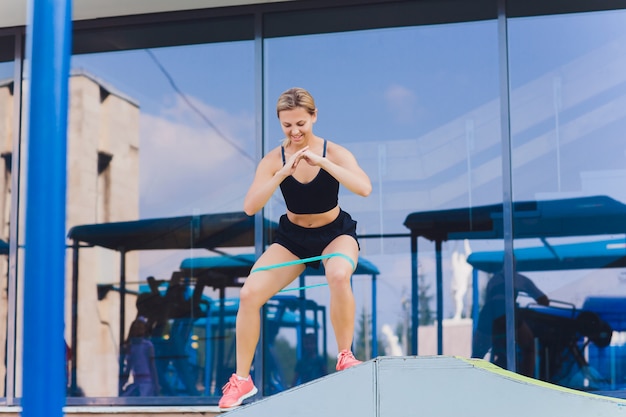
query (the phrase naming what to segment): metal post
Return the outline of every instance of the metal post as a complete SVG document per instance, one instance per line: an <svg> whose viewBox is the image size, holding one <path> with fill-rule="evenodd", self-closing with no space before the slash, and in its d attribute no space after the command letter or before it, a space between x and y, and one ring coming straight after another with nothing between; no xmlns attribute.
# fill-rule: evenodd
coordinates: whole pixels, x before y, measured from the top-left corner
<svg viewBox="0 0 626 417"><path fill-rule="evenodd" d="M510 126L510 109L508 47L508 28L506 12L506 0L498 0L498 36L500 71L500 84L502 159L503 199L503 234L505 258L504 263L505 289L506 335L507 361L507 369L516 372L515 335L515 324L513 270L512 260L513 248L513 220L512 175L512 160Z"/></svg>
<svg viewBox="0 0 626 417"><path fill-rule="evenodd" d="M413 232L411 232L411 278L412 282L411 289L411 355L418 355L418 338L419 316L418 280L419 270L418 258L417 254L418 248L417 235Z"/></svg>
<svg viewBox="0 0 626 417"><path fill-rule="evenodd" d="M126 297L126 250L123 248L119 248L120 256L120 287L119 294L120 298L119 313L120 317L119 322L119 339L118 344L119 348L118 363L119 368L118 371L118 385L119 395L121 395L122 388L119 382L124 369L124 355L125 333Z"/></svg>
<svg viewBox="0 0 626 417"><path fill-rule="evenodd" d="M478 276L478 271L476 268L472 268L472 313L473 331L475 331L477 327L480 309L479 281Z"/></svg>
<svg viewBox="0 0 626 417"><path fill-rule="evenodd" d="M372 301L371 299L372 307L372 321L371 325L372 331L372 358L378 357L378 352L377 329L377 286L376 284L377 274L372 274L371 282L372 288Z"/></svg>
<svg viewBox="0 0 626 417"><path fill-rule="evenodd" d="M71 0L31 0L28 29L28 54L30 61L30 72L28 136L27 198L25 231L24 298L23 384L22 416L27 417L62 417L66 391L64 324L66 182L68 89L71 36Z"/></svg>
<svg viewBox="0 0 626 417"><path fill-rule="evenodd" d="M11 186L12 194L10 212L9 237L10 235L7 282L7 300L8 308L7 315L6 356L5 397L8 405L14 405L16 398L15 386L16 378L16 365L17 318L18 270L18 246L19 224L21 220L19 202L21 193L20 186L21 155L22 111L15 111L13 119L14 130L12 140L11 173ZM14 109L21 109L23 100L22 95L23 58L23 46L21 34L15 34L14 84Z"/></svg>
<svg viewBox="0 0 626 417"><path fill-rule="evenodd" d="M75 240L72 246L72 251L73 255L72 262L72 278L71 299L72 305L71 340L70 344L71 348L71 361L70 384L70 396L74 395L78 392L77 377L77 370L78 330L78 297L79 275L79 257L80 243Z"/></svg>
<svg viewBox="0 0 626 417"><path fill-rule="evenodd" d="M255 122L256 156L260 161L263 156L264 152L264 139L263 125L264 113L264 55L263 32L263 21L261 13L256 13L255 18L255 38L254 42L255 54L255 97L256 117ZM264 351L263 347L265 342L264 332L265 326L265 308L263 308L260 324L259 340L253 362L254 376L254 381L259 390L259 396L265 396L264 377ZM257 258L261 256L265 248L267 232L264 221L265 215L265 208L255 215L255 254Z"/></svg>
<svg viewBox="0 0 626 417"><path fill-rule="evenodd" d="M436 249L436 286L437 308L436 317L437 315L437 351L438 355L443 355L443 282L442 259L442 241L438 239L435 243Z"/></svg>

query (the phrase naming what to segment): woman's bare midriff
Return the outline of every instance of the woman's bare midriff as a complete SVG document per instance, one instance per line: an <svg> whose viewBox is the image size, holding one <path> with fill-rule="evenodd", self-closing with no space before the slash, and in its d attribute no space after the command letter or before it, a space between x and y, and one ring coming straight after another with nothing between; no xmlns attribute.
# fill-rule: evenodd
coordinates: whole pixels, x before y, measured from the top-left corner
<svg viewBox="0 0 626 417"><path fill-rule="evenodd" d="M287 211L287 217L292 223L302 227L311 228L316 228L324 226L330 223L335 220L338 216L340 212L339 206L338 206L328 211L323 213L307 214L297 214Z"/></svg>

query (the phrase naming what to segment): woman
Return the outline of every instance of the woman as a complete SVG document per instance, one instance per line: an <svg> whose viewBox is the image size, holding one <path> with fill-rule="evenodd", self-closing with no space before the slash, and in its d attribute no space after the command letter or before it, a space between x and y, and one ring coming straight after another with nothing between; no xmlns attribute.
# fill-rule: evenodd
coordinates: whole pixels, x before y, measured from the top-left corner
<svg viewBox="0 0 626 417"><path fill-rule="evenodd" d="M280 219L275 241L256 262L240 293L240 302L236 323L237 369L223 389L223 395L219 402L220 409L227 410L240 405L243 400L256 394L257 390L249 374L260 331L260 309L268 300L302 273L307 265L297 264L266 270L256 270L273 265L333 253L339 255L323 259L330 295L330 315L339 351L336 370L342 370L361 363L355 358L350 350L354 333L355 305L350 279L358 260L359 247L356 236L356 222L338 206L339 183L359 196L368 196L372 188L370 179L347 149L313 134L313 126L317 119L317 109L312 96L305 89L293 88L281 94L277 104L277 113L285 138L282 145L269 152L259 163L254 179L245 198L244 209L248 215L253 215L263 208L279 186L286 203L287 211ZM308 263L318 269L320 261Z"/></svg>

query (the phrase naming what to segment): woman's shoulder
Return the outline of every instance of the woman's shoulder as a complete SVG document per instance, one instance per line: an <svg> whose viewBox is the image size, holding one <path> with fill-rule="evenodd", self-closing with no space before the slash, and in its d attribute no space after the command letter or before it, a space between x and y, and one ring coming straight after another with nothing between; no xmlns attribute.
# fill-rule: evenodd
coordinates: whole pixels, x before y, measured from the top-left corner
<svg viewBox="0 0 626 417"><path fill-rule="evenodd" d="M282 165L281 147L278 146L265 154L261 159L258 166L258 169L271 175L281 167Z"/></svg>
<svg viewBox="0 0 626 417"><path fill-rule="evenodd" d="M277 146L268 151L263 157L262 160L267 161L273 161L282 159L282 149L281 151L282 146Z"/></svg>
<svg viewBox="0 0 626 417"><path fill-rule="evenodd" d="M341 145L338 143L328 139L323 138L323 142L324 141L326 145L327 151L348 151L348 150L345 146Z"/></svg>
<svg viewBox="0 0 626 417"><path fill-rule="evenodd" d="M347 156L352 154L350 150L344 146L330 140L325 139L326 147L326 156L330 158L337 157L342 157Z"/></svg>
<svg viewBox="0 0 626 417"><path fill-rule="evenodd" d="M261 159L262 160L269 160L279 158L280 160L281 156L281 146L276 146L265 153Z"/></svg>

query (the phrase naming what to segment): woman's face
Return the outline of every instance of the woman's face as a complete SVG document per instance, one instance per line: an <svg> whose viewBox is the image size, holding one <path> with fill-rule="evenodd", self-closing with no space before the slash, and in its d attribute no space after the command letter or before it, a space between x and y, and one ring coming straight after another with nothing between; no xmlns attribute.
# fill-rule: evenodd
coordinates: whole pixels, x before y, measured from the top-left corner
<svg viewBox="0 0 626 417"><path fill-rule="evenodd" d="M279 120L283 131L286 137L290 139L292 144L298 146L306 142L306 141L312 134L312 129L317 117L317 112L313 116L305 109L301 107L290 110L284 110L279 112Z"/></svg>

